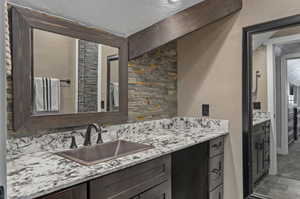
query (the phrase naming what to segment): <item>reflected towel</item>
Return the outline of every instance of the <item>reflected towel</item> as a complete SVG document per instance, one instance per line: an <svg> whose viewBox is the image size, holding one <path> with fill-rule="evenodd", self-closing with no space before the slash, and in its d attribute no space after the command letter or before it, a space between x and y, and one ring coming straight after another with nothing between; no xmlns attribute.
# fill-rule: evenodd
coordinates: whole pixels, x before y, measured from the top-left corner
<svg viewBox="0 0 300 199"><path fill-rule="evenodd" d="M39 77L35 77L37 78L34 78L34 98L35 104L34 102L35 112L43 112L47 110L46 107L45 103L46 101L44 93L44 89L45 89L43 82L44 84L43 78Z"/></svg>
<svg viewBox="0 0 300 199"><path fill-rule="evenodd" d="M119 106L119 83L114 83L116 82L112 83L113 85L113 94L114 102L114 106L117 107Z"/></svg>
<svg viewBox="0 0 300 199"><path fill-rule="evenodd" d="M60 108L60 80L55 78L50 78L50 92L51 92L49 96L51 101L50 102L50 107L49 111L54 112L59 112Z"/></svg>
<svg viewBox="0 0 300 199"><path fill-rule="evenodd" d="M60 106L60 80L55 78L36 77L35 79L34 77L34 89L35 111L38 112L59 112Z"/></svg>

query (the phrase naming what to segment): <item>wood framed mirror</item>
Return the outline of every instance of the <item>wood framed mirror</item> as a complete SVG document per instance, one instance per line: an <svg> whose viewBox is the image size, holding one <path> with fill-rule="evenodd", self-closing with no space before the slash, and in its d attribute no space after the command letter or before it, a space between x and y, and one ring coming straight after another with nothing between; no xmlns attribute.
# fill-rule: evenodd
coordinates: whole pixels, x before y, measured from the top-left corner
<svg viewBox="0 0 300 199"><path fill-rule="evenodd" d="M11 7L11 35L12 51L13 73L13 124L15 130L33 130L66 127L81 126L96 122L99 123L115 123L127 120L128 114L128 43L126 38L120 37L103 31L88 27L63 19L51 16L23 8L15 7ZM106 97L111 93L108 89L107 82L107 72L111 71L107 61L107 57L118 55L118 60L115 64L117 68L115 76L117 88L114 96ZM115 98L114 110L107 109L110 103L106 100Z"/></svg>

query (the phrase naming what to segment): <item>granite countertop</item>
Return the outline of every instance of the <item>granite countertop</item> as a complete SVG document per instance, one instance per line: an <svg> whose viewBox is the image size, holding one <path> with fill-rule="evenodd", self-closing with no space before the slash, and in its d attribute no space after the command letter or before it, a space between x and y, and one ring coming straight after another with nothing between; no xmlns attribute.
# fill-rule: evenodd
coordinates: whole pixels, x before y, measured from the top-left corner
<svg viewBox="0 0 300 199"><path fill-rule="evenodd" d="M271 120L270 113L266 112L258 111L253 111L253 126L260 124L267 121Z"/></svg>
<svg viewBox="0 0 300 199"><path fill-rule="evenodd" d="M39 137L35 137L12 139L8 140L8 161L7 165L8 173L7 179L8 187L8 199L26 199L39 197L52 192L56 191L120 170L173 152L200 143L228 134L228 121L198 118L174 118L145 122L141 122L132 124L120 125L109 128L107 133L103 136L104 142L110 141L117 138L114 135L119 134L119 139L151 145L155 148L134 154L129 155L91 166L85 166L59 156L52 153L68 149L70 142L70 132L59 134L52 134ZM79 145L83 140L83 132L78 132L75 136ZM93 133L93 141L97 138Z"/></svg>

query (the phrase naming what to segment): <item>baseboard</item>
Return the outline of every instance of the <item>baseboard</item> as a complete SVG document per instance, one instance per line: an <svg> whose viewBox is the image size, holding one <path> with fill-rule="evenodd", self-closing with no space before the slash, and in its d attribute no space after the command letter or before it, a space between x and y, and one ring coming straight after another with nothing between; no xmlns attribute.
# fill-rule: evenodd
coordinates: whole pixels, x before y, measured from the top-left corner
<svg viewBox="0 0 300 199"><path fill-rule="evenodd" d="M288 155L288 152L280 148L277 148L277 154L284 155Z"/></svg>
<svg viewBox="0 0 300 199"><path fill-rule="evenodd" d="M255 193L251 194L247 199L273 199L271 197L261 194Z"/></svg>

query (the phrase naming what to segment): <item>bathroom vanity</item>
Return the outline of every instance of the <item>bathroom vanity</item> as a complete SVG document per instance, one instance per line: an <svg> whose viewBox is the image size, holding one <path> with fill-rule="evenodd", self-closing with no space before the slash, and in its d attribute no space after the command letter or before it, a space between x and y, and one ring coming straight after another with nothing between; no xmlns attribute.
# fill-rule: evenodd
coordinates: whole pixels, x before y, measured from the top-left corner
<svg viewBox="0 0 300 199"><path fill-rule="evenodd" d="M270 127L271 123L270 118L267 113L258 113L254 114L253 122L252 141L252 182L253 184L257 184L262 178L268 174L270 165Z"/></svg>
<svg viewBox="0 0 300 199"><path fill-rule="evenodd" d="M63 151L67 149L70 141L69 134L52 134L39 137L29 137L9 140L8 158L8 193L9 199L33 198L43 198L52 199L61 198L65 199L124 198L146 198L153 199L158 198L175 199L204 198L219 199L223 197L224 136L228 134L228 121L197 118L174 118L154 121L144 122L108 127L108 133L104 133L104 142L109 141L116 130L120 135L119 139L153 146L154 148L88 166L84 165L57 155L56 151ZM84 143L80 132L76 137L78 143ZM92 140L96 140L97 135L93 135Z"/></svg>
<svg viewBox="0 0 300 199"><path fill-rule="evenodd" d="M186 149L175 152L170 155L166 155L126 169L121 170L76 186L41 197L39 199L77 199L118 198L122 199L126 198L135 199L165 199L198 198L223 199L223 136L204 143L196 145Z"/></svg>

